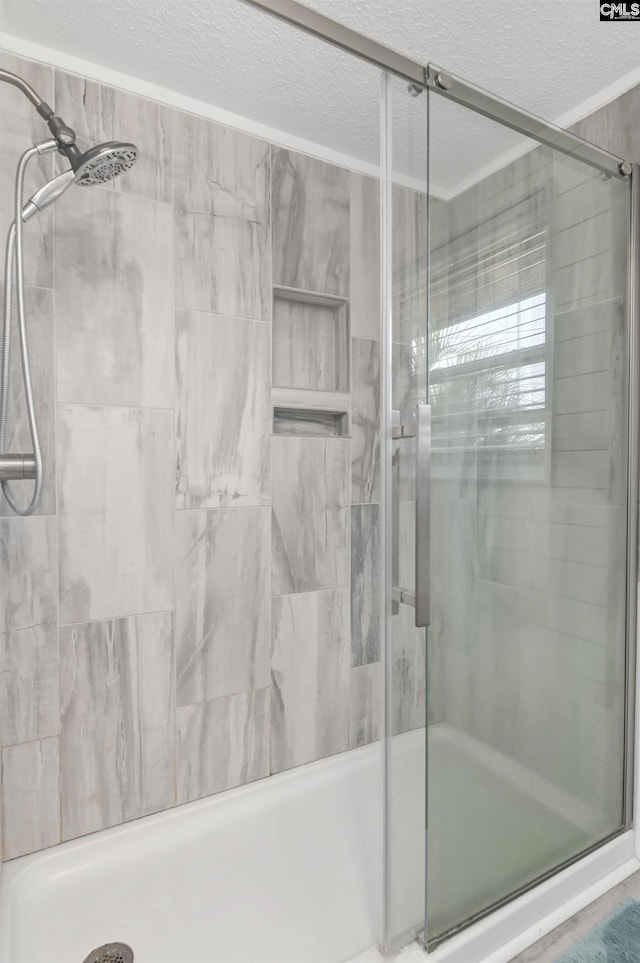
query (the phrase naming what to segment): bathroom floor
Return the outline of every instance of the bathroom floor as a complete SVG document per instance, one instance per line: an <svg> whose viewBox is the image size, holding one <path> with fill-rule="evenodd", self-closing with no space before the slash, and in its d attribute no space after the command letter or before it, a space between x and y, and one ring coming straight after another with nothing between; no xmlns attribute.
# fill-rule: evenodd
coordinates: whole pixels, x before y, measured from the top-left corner
<svg viewBox="0 0 640 963"><path fill-rule="evenodd" d="M622 902L629 898L640 899L640 872L637 872L606 894L591 904L523 952L512 959L511 963L553 963L567 950L595 927Z"/></svg>

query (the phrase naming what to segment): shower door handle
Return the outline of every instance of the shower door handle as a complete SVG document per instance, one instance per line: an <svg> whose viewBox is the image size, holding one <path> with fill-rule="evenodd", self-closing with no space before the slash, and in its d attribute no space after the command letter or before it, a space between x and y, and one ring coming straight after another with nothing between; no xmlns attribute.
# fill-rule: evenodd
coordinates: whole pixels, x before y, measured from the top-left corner
<svg viewBox="0 0 640 963"><path fill-rule="evenodd" d="M397 443L392 446L392 459L391 482L392 490L391 513L391 528L392 532L391 553L391 571L392 579L391 602L391 615L398 615L400 603L415 607L415 595L411 592L401 588L399 584L400 566L400 468L402 451L401 447L403 439L414 439L416 435L416 426L412 423L400 424L400 411L393 410L391 436L393 441Z"/></svg>
<svg viewBox="0 0 640 963"><path fill-rule="evenodd" d="M417 627L427 627L430 621L430 500L431 478L431 405L419 403L416 407L416 486L415 547L415 623Z"/></svg>
<svg viewBox="0 0 640 963"><path fill-rule="evenodd" d="M391 527L392 537L391 552L392 584L391 611L392 615L398 615L401 596L399 588L399 570L400 534L399 530L400 520L399 504L400 498L400 444L399 439L403 433L400 424L400 410L392 410L392 439L398 442L392 448L391 484L392 492L392 508Z"/></svg>

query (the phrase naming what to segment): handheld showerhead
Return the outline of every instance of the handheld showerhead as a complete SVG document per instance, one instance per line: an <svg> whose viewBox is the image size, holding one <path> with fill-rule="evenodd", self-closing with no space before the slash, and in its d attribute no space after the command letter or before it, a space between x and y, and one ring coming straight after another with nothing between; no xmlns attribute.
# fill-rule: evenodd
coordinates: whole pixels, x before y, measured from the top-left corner
<svg viewBox="0 0 640 963"><path fill-rule="evenodd" d="M67 157L75 173L76 183L80 186L91 186L105 182L130 168L138 158L138 149L134 144L113 141L97 145L82 153L76 143L76 132L64 122L29 84L16 74L0 69L0 80L16 86L27 97L47 123L56 143L57 149Z"/></svg>
<svg viewBox="0 0 640 963"><path fill-rule="evenodd" d="M22 215L23 222L27 222L32 217L56 201L68 188L75 180L76 176L74 170L67 170L54 178L34 193L27 203L23 206Z"/></svg>
<svg viewBox="0 0 640 963"><path fill-rule="evenodd" d="M24 283L23 228L25 222L56 201L72 182L84 187L101 184L129 169L138 158L138 148L131 143L111 142L97 145L82 153L76 143L76 135L29 84L17 75L0 67L0 80L16 87L27 97L47 124L53 139L36 144L22 155L17 170L14 202L15 218L8 232L5 262L4 295L4 326L0 364L0 455L0 486L9 505L18 515L31 515L40 503L43 481L43 464L36 416L27 337ZM9 397L9 378L11 363L11 324L14 298L12 286L15 279L15 298L21 346L23 382L33 455L12 455L6 452L7 416ZM42 187L24 204L24 181L26 166L31 158L57 150L69 160L72 169L57 176ZM15 500L8 481L16 477L33 479L34 485L30 502L24 509Z"/></svg>
<svg viewBox="0 0 640 963"><path fill-rule="evenodd" d="M94 147L80 155L75 167L58 175L33 194L22 210L22 219L25 223L32 217L56 201L74 182L80 186L90 186L104 182L130 168L137 161L138 149L131 143L109 142ZM41 149L46 145L37 145Z"/></svg>
<svg viewBox="0 0 640 963"><path fill-rule="evenodd" d="M75 176L76 183L80 186L91 186L103 183L117 176L132 167L139 155L138 148L131 143L113 141L97 145L76 157L70 157Z"/></svg>
<svg viewBox="0 0 640 963"><path fill-rule="evenodd" d="M115 142L108 142L91 148L80 156L75 167L56 176L33 194L24 206L22 212L22 220L26 222L53 203L74 183L80 186L90 186L101 183L116 176L131 167L138 157L138 150L134 144ZM36 145L38 149L50 149L49 144Z"/></svg>

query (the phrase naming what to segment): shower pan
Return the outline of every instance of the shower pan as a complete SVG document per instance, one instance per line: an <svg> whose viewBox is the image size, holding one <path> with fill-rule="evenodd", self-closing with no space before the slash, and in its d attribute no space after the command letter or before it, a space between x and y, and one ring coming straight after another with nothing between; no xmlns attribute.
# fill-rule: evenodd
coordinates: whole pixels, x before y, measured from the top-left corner
<svg viewBox="0 0 640 963"><path fill-rule="evenodd" d="M385 743L385 886L382 946L387 953L418 937L439 959L475 960L515 938L567 900L636 869L634 823L637 441L637 281L639 173L631 164L546 123L433 65L423 67L290 0L247 0L255 6L381 69L381 197L382 215L381 438ZM405 779L408 758L417 772L415 781Z"/></svg>

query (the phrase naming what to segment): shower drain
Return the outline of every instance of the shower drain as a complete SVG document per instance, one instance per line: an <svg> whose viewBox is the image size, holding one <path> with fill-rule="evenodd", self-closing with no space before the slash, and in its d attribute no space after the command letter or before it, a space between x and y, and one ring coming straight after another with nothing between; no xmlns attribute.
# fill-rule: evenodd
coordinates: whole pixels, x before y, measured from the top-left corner
<svg viewBox="0 0 640 963"><path fill-rule="evenodd" d="M133 963L134 957L133 952L129 946L123 943L109 943L97 948L90 952L82 963Z"/></svg>

